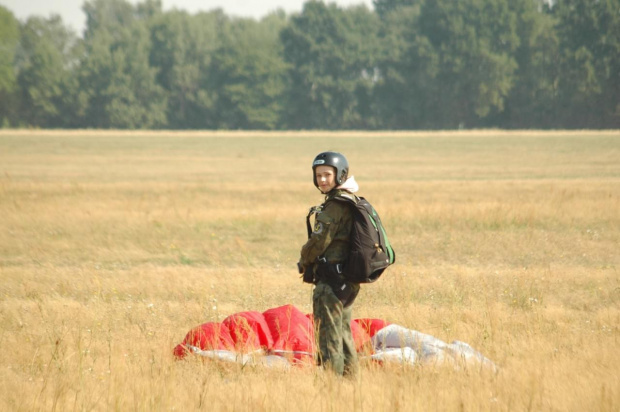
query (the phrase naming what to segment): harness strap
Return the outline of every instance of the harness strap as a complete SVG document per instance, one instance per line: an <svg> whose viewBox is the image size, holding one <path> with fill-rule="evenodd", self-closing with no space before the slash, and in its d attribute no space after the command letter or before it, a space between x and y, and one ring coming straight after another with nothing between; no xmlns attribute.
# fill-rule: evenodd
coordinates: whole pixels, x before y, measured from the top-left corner
<svg viewBox="0 0 620 412"><path fill-rule="evenodd" d="M315 207L311 207L308 214L306 218L306 222L308 239L311 237L312 231L312 227L310 223L310 219L311 217L316 211Z"/></svg>

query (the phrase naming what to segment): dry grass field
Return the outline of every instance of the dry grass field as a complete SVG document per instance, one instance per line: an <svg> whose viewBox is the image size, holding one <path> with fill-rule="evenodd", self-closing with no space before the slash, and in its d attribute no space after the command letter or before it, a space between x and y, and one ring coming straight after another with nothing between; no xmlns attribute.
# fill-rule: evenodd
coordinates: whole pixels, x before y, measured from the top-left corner
<svg viewBox="0 0 620 412"><path fill-rule="evenodd" d="M620 399L620 132L574 132L490 131L411 133L300 132L296 133L191 132L0 131L0 410L5 411L491 411L619 411ZM440 338L467 342L500 366L497 375L443 367L363 366L357 379L339 379L317 368L276 369L260 365L242 366L198 359L174 360L172 350L191 327L245 310L261 311L288 303L311 312L311 287L301 283L294 266L305 237L305 214L323 198L312 184L310 164L315 154L326 149L345 152L363 194L380 211L398 259L379 282L362 288L353 316L382 318Z"/></svg>

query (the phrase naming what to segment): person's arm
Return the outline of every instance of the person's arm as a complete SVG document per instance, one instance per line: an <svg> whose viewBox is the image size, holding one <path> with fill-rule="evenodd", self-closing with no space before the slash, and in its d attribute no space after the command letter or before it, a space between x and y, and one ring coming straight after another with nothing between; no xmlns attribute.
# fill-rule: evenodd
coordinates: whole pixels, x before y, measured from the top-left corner
<svg viewBox="0 0 620 412"><path fill-rule="evenodd" d="M321 213L317 213L313 231L310 237L301 250L301 254L300 263L303 268L309 267L316 262L318 257L322 255L328 247L333 239L333 235L337 229L338 223L333 214L335 208L328 207L329 203L328 203Z"/></svg>

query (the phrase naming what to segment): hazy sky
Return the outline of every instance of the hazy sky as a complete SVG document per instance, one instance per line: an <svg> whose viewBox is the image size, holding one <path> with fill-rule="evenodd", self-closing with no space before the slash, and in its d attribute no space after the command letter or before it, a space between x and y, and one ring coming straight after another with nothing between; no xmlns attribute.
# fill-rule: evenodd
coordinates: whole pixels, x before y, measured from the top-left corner
<svg viewBox="0 0 620 412"><path fill-rule="evenodd" d="M305 0L162 0L163 9L168 10L174 8L188 11L193 14L199 11L207 11L217 8L222 8L227 15L234 16L260 18L272 11L281 8L288 14L301 11ZM65 25L70 26L80 35L85 25L85 16L81 8L85 0L0 0L0 4L10 10L19 20L24 21L31 15L48 17L52 14L60 14ZM329 0L325 3L335 3L342 7L360 4L366 4L368 8L372 10L372 0ZM141 2L137 0L128 0L134 4Z"/></svg>

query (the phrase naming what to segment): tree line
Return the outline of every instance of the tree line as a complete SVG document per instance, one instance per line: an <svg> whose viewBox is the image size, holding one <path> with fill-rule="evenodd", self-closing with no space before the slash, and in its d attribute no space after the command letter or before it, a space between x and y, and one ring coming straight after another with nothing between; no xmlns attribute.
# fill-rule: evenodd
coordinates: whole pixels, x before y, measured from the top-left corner
<svg viewBox="0 0 620 412"><path fill-rule="evenodd" d="M372 11L363 5L344 8L318 1L306 1L301 12L288 15L279 10L259 20L227 16L221 9L193 14L180 10L163 11L161 0L146 0L135 5L123 0L88 0L82 5L87 24L80 38L57 17L32 17L21 23L7 8L0 6L0 119L2 127L156 129L250 129L261 130L320 129L392 130L478 128L620 128L620 0L374 0Z"/></svg>

